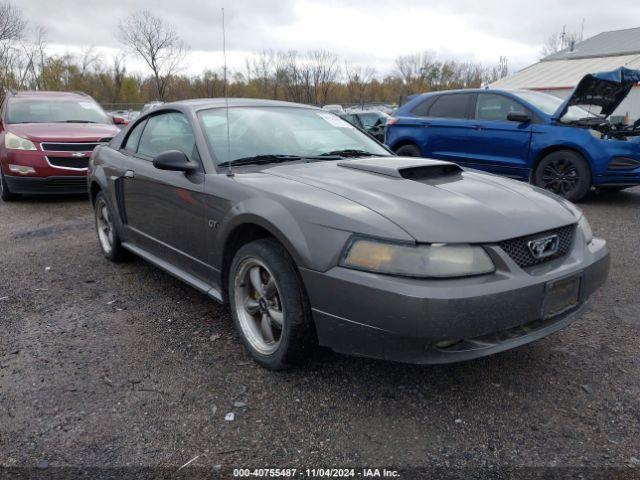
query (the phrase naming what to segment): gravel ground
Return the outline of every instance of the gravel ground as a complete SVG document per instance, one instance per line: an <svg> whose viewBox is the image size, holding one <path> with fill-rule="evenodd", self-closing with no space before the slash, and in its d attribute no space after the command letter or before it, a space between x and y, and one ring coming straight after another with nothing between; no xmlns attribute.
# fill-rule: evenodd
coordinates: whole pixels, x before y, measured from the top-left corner
<svg viewBox="0 0 640 480"><path fill-rule="evenodd" d="M594 196L582 204L596 234L607 239L612 251L611 277L582 320L543 341L485 359L449 366L413 366L346 357L328 352L301 370L273 374L251 362L240 346L227 309L139 259L117 266L102 258L95 236L91 211L86 198L28 199L15 203L0 203L0 465L7 467L131 467L150 467L173 471L197 456L182 472L214 472L231 467L427 467L444 472L485 472L531 467L578 467L589 475L611 466L627 477L640 475L640 364L638 335L640 327L640 255L640 187L617 194ZM236 414L233 421L224 420L229 412ZM405 478L419 475L405 469Z"/></svg>

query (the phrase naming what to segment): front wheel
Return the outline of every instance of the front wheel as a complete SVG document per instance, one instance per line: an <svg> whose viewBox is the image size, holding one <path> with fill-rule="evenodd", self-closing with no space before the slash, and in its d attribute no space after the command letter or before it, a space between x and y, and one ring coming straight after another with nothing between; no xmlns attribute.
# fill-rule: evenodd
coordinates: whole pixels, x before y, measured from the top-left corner
<svg viewBox="0 0 640 480"><path fill-rule="evenodd" d="M581 200L589 191L591 187L591 172L589 166L582 156L575 152L566 150L561 150L552 153L544 157L538 165L533 175L533 183L537 186L543 188L574 202Z"/></svg>
<svg viewBox="0 0 640 480"><path fill-rule="evenodd" d="M103 193L99 192L95 198L94 207L94 212L97 235L101 249L105 257L111 261L115 262L119 262L127 258L126 253L122 247L120 239L114 223L114 217L105 198Z"/></svg>
<svg viewBox="0 0 640 480"><path fill-rule="evenodd" d="M315 349L316 343L308 298L293 262L282 245L272 239L262 239L247 244L240 248L232 262L229 278L229 292L232 315L237 330L246 348L255 361L267 368L277 370L300 364L307 360Z"/></svg>
<svg viewBox="0 0 640 480"><path fill-rule="evenodd" d="M1 170L0 171L0 197L3 201L7 202L17 200L20 196L17 194L11 192L9 188L5 178Z"/></svg>
<svg viewBox="0 0 640 480"><path fill-rule="evenodd" d="M413 157L421 157L422 155L419 148L415 145L411 144L407 144L400 147L395 151L398 156Z"/></svg>

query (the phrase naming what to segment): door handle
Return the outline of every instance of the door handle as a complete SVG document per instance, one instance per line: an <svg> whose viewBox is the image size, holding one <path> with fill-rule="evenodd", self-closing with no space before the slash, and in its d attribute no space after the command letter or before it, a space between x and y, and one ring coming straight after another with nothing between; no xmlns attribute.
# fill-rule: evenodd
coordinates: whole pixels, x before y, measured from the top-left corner
<svg viewBox="0 0 640 480"><path fill-rule="evenodd" d="M135 172L132 170L128 170L124 173L124 177L127 178L134 178L135 176Z"/></svg>
<svg viewBox="0 0 640 480"><path fill-rule="evenodd" d="M470 126L475 130L482 130L482 129L481 125L477 125L478 124Z"/></svg>

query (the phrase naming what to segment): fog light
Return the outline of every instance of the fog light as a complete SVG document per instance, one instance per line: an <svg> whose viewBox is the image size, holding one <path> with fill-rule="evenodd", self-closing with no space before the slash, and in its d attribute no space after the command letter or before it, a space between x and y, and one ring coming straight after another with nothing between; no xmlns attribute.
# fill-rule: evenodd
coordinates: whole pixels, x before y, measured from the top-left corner
<svg viewBox="0 0 640 480"><path fill-rule="evenodd" d="M609 169L619 170L630 169L634 169L640 166L640 161L632 158L624 157L614 157L609 164Z"/></svg>
<svg viewBox="0 0 640 480"><path fill-rule="evenodd" d="M10 172L25 175L35 174L36 173L34 168L28 166L18 165L9 164L9 168Z"/></svg>

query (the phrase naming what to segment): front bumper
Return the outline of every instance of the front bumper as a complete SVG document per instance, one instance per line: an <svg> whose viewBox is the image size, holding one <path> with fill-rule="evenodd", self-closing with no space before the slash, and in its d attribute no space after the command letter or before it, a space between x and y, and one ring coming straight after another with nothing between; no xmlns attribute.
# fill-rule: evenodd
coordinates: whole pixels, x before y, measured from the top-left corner
<svg viewBox="0 0 640 480"><path fill-rule="evenodd" d="M609 267L609 253L605 242L597 238L586 247L580 235L576 235L573 249L564 257L524 270L517 266L510 257L496 245L487 248L498 268L495 274L471 278L444 280L423 280L394 277L363 272L336 267L324 273L300 269L311 302L319 343L340 353L412 363L448 363L478 358L526 344L563 328L578 319L590 297L606 280ZM574 309L547 320L542 319L547 283L571 276L581 276L581 283L578 306ZM438 341L459 340L449 347L437 348Z"/></svg>
<svg viewBox="0 0 640 480"><path fill-rule="evenodd" d="M15 176L5 175L4 177L10 192L18 194L87 194L88 191L86 175L80 176L61 176L43 177Z"/></svg>

